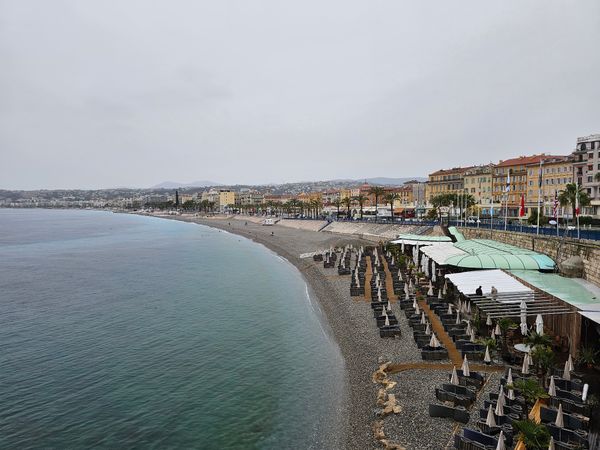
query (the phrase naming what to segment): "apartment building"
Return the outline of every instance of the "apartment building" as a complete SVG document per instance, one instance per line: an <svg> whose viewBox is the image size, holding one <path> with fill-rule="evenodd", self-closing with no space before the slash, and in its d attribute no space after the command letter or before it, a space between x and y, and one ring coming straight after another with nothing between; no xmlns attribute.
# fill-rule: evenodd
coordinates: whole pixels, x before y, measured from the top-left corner
<svg viewBox="0 0 600 450"><path fill-rule="evenodd" d="M439 170L430 174L429 175L426 188L426 197L427 203L431 203L431 198L437 195L444 194L456 194L464 192L464 174L473 167L455 167L457 168Z"/></svg>
<svg viewBox="0 0 600 450"><path fill-rule="evenodd" d="M464 191L473 197L476 204L481 208L488 208L492 201L492 177L493 165L489 164L489 165L476 166L466 171L463 177Z"/></svg>
<svg viewBox="0 0 600 450"><path fill-rule="evenodd" d="M569 156L548 156L541 159L541 163L527 165L527 183L526 201L525 203L528 216L533 208L537 210L538 201L545 216L553 216L554 199L555 195L559 195L561 191L566 190L566 185L573 182L573 157Z"/></svg>
<svg viewBox="0 0 600 450"><path fill-rule="evenodd" d="M587 215L600 216L600 174L600 137L600 133L588 136L577 138L576 149L572 152L573 160L574 181L587 191L591 201L591 206L582 209L582 214Z"/></svg>
<svg viewBox="0 0 600 450"><path fill-rule="evenodd" d="M518 218L521 204L521 196L525 196L525 200L527 203L528 181L527 168L537 164L549 155L539 154L540 155L524 156L501 161L493 168L492 193L494 205L500 208L499 215L504 216L506 212L509 218Z"/></svg>

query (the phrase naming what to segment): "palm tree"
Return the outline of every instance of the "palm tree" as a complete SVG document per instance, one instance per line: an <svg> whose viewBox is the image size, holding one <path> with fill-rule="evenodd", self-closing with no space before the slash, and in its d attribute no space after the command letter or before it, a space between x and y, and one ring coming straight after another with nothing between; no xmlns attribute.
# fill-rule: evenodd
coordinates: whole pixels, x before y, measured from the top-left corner
<svg viewBox="0 0 600 450"><path fill-rule="evenodd" d="M377 216L378 218L377 210L377 206L379 198L380 197L384 195L385 191L383 187L375 186L374 186L369 189L369 194L371 194L375 196L375 220L377 223Z"/></svg>
<svg viewBox="0 0 600 450"><path fill-rule="evenodd" d="M342 204L342 200L338 198L336 198L333 202L337 209L337 213L336 218L337 220L339 217L340 207Z"/></svg>
<svg viewBox="0 0 600 450"><path fill-rule="evenodd" d="M347 207L347 217L349 220L350 216L350 210L352 203L352 199L349 197L345 197L341 200L341 204Z"/></svg>
<svg viewBox="0 0 600 450"><path fill-rule="evenodd" d="M571 205L572 211L572 217L575 218L576 214L577 196L578 198L579 208L590 205L590 199L588 194L586 190L574 183L570 183L566 185L565 190L560 192L558 199L561 206Z"/></svg>
<svg viewBox="0 0 600 450"><path fill-rule="evenodd" d="M368 200L369 199L365 196L359 193L359 195L353 198L358 202L360 209L360 215L361 221L363 218L363 206L366 200Z"/></svg>
<svg viewBox="0 0 600 450"><path fill-rule="evenodd" d="M402 197L396 192L390 192L385 196L385 200L390 203L391 209L391 217L392 223L394 220L394 203L395 201L400 199Z"/></svg>
<svg viewBox="0 0 600 450"><path fill-rule="evenodd" d="M322 201L320 199L316 199L313 201L313 205L315 209L315 218L318 218L321 208L322 210L323 205Z"/></svg>

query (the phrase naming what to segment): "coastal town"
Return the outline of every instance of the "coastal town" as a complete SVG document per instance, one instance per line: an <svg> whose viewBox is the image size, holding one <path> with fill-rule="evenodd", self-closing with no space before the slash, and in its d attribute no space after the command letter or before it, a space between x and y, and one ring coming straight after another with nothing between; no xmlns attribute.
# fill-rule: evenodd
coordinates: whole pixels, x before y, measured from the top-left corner
<svg viewBox="0 0 600 450"><path fill-rule="evenodd" d="M290 213L305 217L330 216L363 219L379 218L392 220L415 219L435 219L439 214L438 207L449 207L452 215L464 215L464 219L474 221L500 219L517 222L540 216L544 225L551 218L564 223L579 215L581 225L590 225L600 220L600 133L577 138L573 149L551 153L539 152L487 163L475 162L471 166L444 168L432 171L427 178L389 180L384 184L347 180L260 186L221 186L144 189L66 190L24 191L0 191L0 207L19 207L125 209L135 210L175 209L216 213Z"/></svg>
<svg viewBox="0 0 600 450"><path fill-rule="evenodd" d="M149 190L47 191L32 192L0 191L1 208L67 208L105 210L206 225L259 242L297 266L324 313L331 332L345 360L349 387L342 442L331 445L345 448L426 449L596 449L600 443L600 265L600 133L577 138L572 151L522 155L500 161L434 170L426 177L390 181L344 180L265 186L222 186L157 188Z"/></svg>

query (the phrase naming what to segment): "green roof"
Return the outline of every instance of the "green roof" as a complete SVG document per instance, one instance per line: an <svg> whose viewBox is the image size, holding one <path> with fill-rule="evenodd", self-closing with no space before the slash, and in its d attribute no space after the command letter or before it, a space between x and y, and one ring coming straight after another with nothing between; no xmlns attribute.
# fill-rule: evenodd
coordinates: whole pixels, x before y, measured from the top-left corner
<svg viewBox="0 0 600 450"><path fill-rule="evenodd" d="M445 265L450 265L463 268L481 269L536 270L553 270L555 266L554 261L547 256L530 250L517 247L496 241L484 239L473 239L455 243L454 246L462 250L467 254L452 256L445 260Z"/></svg>
<svg viewBox="0 0 600 450"><path fill-rule="evenodd" d="M552 274L523 270L511 270L510 272L519 278L543 291L548 293L568 303L581 309L587 309L600 310L600 295L588 289L578 280L563 277L557 274Z"/></svg>
<svg viewBox="0 0 600 450"><path fill-rule="evenodd" d="M465 241L465 237L464 236L455 226L452 226L448 228L448 231L456 238L456 242L461 242Z"/></svg>

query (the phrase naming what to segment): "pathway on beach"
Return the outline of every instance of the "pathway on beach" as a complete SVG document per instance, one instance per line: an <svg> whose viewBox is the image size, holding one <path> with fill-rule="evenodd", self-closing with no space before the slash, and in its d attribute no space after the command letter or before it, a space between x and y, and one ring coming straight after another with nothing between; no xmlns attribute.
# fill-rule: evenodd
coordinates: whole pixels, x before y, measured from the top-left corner
<svg viewBox="0 0 600 450"><path fill-rule="evenodd" d="M387 289L388 298L390 302L394 302L398 300L398 297L395 295L393 287L393 276L390 271L388 265L386 258L382 258L383 265L386 276L385 280L386 284L386 291Z"/></svg>
<svg viewBox="0 0 600 450"><path fill-rule="evenodd" d="M371 288L372 272L371 258L370 256L366 256L366 262L365 285L365 289L364 298L368 301L370 302L372 298Z"/></svg>
<svg viewBox="0 0 600 450"><path fill-rule="evenodd" d="M439 318L430 308L424 299L418 302L420 307L427 315L432 327L432 330L436 335L441 343L448 351L449 358L453 364L460 367L462 364L462 358L452 339L445 330Z"/></svg>

